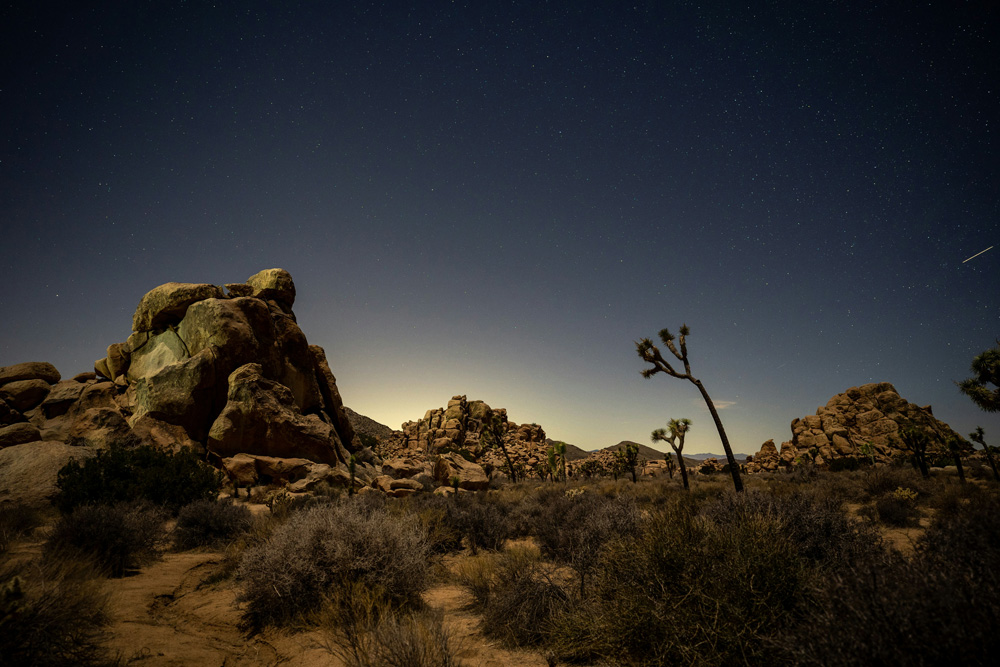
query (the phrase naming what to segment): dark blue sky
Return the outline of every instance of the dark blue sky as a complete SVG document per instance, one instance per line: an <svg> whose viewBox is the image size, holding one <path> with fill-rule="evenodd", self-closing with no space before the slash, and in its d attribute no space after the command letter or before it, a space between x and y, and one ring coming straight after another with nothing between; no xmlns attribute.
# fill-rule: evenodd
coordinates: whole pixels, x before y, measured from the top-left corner
<svg viewBox="0 0 1000 667"><path fill-rule="evenodd" d="M978 424L1000 439L1000 419L981 413L954 388L973 357L1000 337L1000 248L961 262L1000 240L998 14L988 3L760 3L752 10L720 2L420 2L352 3L161 2L6 4L0 16L4 72L0 77L0 222L3 226L0 365L35 359L53 361L66 376L89 368L108 344L127 338L132 311L144 292L165 281L235 283L263 268L286 267L298 285L296 312L309 341L324 345L348 406L394 427L460 392L509 409L512 420L540 422L552 435L589 449L647 436L673 416L693 418L689 448L719 451L718 438L694 386L665 377L642 381L632 341L687 322L693 368L719 404L736 450L751 453L767 438L790 439L788 424L853 385L885 380L964 434Z"/></svg>

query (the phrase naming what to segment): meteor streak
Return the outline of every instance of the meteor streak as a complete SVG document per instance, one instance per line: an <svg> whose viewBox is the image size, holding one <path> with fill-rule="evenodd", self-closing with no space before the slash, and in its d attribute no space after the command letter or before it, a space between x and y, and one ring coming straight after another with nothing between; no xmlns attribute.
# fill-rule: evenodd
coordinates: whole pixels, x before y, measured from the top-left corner
<svg viewBox="0 0 1000 667"><path fill-rule="evenodd" d="M970 257L961 263L965 263L981 255L994 247L995 246L991 246Z"/></svg>

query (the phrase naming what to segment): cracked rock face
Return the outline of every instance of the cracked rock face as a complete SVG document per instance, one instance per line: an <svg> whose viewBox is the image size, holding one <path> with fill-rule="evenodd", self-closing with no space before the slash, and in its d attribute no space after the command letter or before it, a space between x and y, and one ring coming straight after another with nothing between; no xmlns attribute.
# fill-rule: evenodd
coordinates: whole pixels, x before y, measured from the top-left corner
<svg viewBox="0 0 1000 667"><path fill-rule="evenodd" d="M873 456L876 461L886 461L905 454L898 432L910 425L926 433L929 439L928 453L946 455L948 440L957 439L964 451L971 452L971 446L946 424L933 416L930 406L918 406L903 399L891 383L881 382L854 387L833 397L813 415L793 420L791 424L792 439L781 444L780 452L776 451L773 441L767 441L748 464L748 471L752 472L772 470L793 465L810 452L815 453L815 462L820 465L840 457Z"/></svg>

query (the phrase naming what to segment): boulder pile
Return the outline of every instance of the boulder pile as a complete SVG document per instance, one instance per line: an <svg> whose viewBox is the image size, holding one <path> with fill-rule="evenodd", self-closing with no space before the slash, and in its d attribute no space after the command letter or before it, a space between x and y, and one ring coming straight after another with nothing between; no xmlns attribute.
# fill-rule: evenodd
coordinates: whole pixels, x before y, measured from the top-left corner
<svg viewBox="0 0 1000 667"><path fill-rule="evenodd" d="M545 430L537 424L518 424L509 420L505 408L492 408L482 400L469 401L465 395L455 395L445 407L427 410L422 419L402 424L401 429L381 442L380 452L385 459L382 468L384 478L378 483L384 486L393 480L409 479L427 484L445 485L444 493L456 478L460 489L471 490L486 488L491 474L503 475L508 463L502 452L495 448L487 447L483 440L483 430L493 420L499 420L503 433L504 446L514 465L526 475L542 474L542 467L548 468ZM391 495L407 495L407 491L401 486L390 490Z"/></svg>
<svg viewBox="0 0 1000 667"><path fill-rule="evenodd" d="M921 407L904 400L891 383L881 382L854 387L831 398L826 405L818 408L816 414L793 420L791 424L792 440L783 442L779 452L772 440L765 442L758 453L747 462L747 472L762 472L786 468L807 459L818 465L826 464L837 458L871 456L878 462L885 462L906 454L898 434L903 428L914 427L927 434L929 441L928 452L932 454L948 454L948 441L955 439L960 442L963 450L971 454L971 446L946 424L934 418L930 405Z"/></svg>
<svg viewBox="0 0 1000 667"><path fill-rule="evenodd" d="M270 268L252 276L245 282L224 285L169 283L154 288L141 299L132 320L132 334L123 343L113 343L95 363L94 372L82 373L65 382L52 364L32 362L0 368L0 451L7 459L24 454L7 450L40 442L57 442L81 453L129 438L171 451L187 446L225 469L230 478L246 484L267 480L343 483L349 457L362 447L348 418L335 379L321 346L309 345L294 316L295 286L287 270ZM361 463L357 477L370 479L373 468ZM296 459L302 464L274 464L276 459ZM249 473L246 457L254 459L254 476ZM282 476L276 470L295 471Z"/></svg>

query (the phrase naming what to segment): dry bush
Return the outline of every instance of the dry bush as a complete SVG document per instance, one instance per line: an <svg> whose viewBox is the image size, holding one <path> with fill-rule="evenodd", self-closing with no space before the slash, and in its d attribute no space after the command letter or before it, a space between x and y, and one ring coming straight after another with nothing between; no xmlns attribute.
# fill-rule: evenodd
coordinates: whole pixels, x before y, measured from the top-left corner
<svg viewBox="0 0 1000 667"><path fill-rule="evenodd" d="M37 510L21 502L0 504L0 554L5 553L13 541L28 533L41 524L41 516Z"/></svg>
<svg viewBox="0 0 1000 667"><path fill-rule="evenodd" d="M252 522L251 511L244 505L236 505L231 501L221 501L199 500L183 507L178 514L177 523L173 534L174 546L179 549L191 549L204 546L217 546L228 542L250 529Z"/></svg>
<svg viewBox="0 0 1000 667"><path fill-rule="evenodd" d="M565 592L555 583L541 561L537 549L521 546L512 546L500 553L490 553L471 558L460 566L457 575L460 584L469 590L481 611L483 619L482 628L485 635L497 639L506 644L516 646L538 645L546 639L549 621L565 608L568 598Z"/></svg>
<svg viewBox="0 0 1000 667"><path fill-rule="evenodd" d="M78 553L94 559L98 567L113 577L122 577L129 570L141 567L160 558L159 548L165 537L164 525L167 515L163 509L143 503L122 503L114 505L87 505L76 508L70 515L62 517L54 528L45 545L46 557L58 558L65 553Z"/></svg>
<svg viewBox="0 0 1000 667"><path fill-rule="evenodd" d="M554 616L550 626L552 648L565 659L643 665L676 664L769 664L775 650L766 640L797 617L808 604L808 582L844 559L860 558L883 559L883 550L869 527L847 520L834 502L818 503L802 495L775 497L758 492L728 493L705 503L699 513L697 499L681 497L643 522L637 536L610 542L593 577L592 591L563 614Z"/></svg>
<svg viewBox="0 0 1000 667"><path fill-rule="evenodd" d="M431 553L438 554L453 552L461 550L462 532L459 523L459 511L453 499L426 493L418 493L405 498L400 504L403 511L416 520L426 533L428 546Z"/></svg>
<svg viewBox="0 0 1000 667"><path fill-rule="evenodd" d="M105 636L104 629L109 619L106 611L107 599L97 573L89 562L70 559L49 559L42 561L10 565L0 570L0 665L63 667L116 665L121 663L108 654L102 646Z"/></svg>
<svg viewBox="0 0 1000 667"><path fill-rule="evenodd" d="M787 661L803 665L856 666L876 664L909 665L993 665L1000 645L1000 571L1000 500L991 494L953 513L941 513L918 543L915 556L909 560L900 558L881 563L866 562L846 563L841 570L816 582L815 603L801 621L778 640Z"/></svg>
<svg viewBox="0 0 1000 667"><path fill-rule="evenodd" d="M423 532L410 521L390 514L382 507L347 499L327 507L320 507L295 513L262 544L249 548L243 554L236 574L243 587L237 601L244 604L243 621L246 627L255 631L269 625L286 624L318 608L323 601L351 582L359 583L374 591L385 591L394 605L415 604L426 584L428 547Z"/></svg>
<svg viewBox="0 0 1000 667"><path fill-rule="evenodd" d="M421 611L397 612L386 596L356 583L349 584L325 604L315 617L325 634L324 648L349 667L458 667L461 663L456 656L456 643L444 626L441 612Z"/></svg>
<svg viewBox="0 0 1000 667"><path fill-rule="evenodd" d="M466 541L474 554L480 549L499 550L510 536L510 531L504 506L483 496L471 495L460 495L455 499L455 525Z"/></svg>
<svg viewBox="0 0 1000 667"><path fill-rule="evenodd" d="M914 488L915 477L910 470L898 466L882 465L865 472L862 478L861 484L862 490L867 497L874 499L891 492L900 487Z"/></svg>
<svg viewBox="0 0 1000 667"><path fill-rule="evenodd" d="M610 540L632 533L638 527L639 515L635 501L627 495L614 498L586 493L571 496L564 494L554 497L537 518L534 532L544 555L569 565L579 575L581 595L583 594L587 577L596 567L603 548Z"/></svg>

